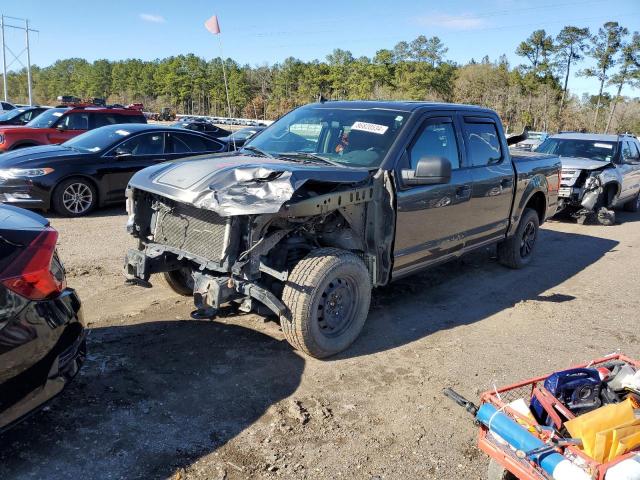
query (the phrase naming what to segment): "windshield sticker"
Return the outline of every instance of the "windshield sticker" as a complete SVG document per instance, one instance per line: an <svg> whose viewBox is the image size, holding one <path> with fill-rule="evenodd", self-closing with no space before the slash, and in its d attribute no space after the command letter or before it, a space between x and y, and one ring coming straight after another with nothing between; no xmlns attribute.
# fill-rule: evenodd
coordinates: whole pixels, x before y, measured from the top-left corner
<svg viewBox="0 0 640 480"><path fill-rule="evenodd" d="M599 148L613 149L613 145L605 143L594 143L594 147Z"/></svg>
<svg viewBox="0 0 640 480"><path fill-rule="evenodd" d="M52 115L56 117L61 117L63 114L63 112L53 112Z"/></svg>
<svg viewBox="0 0 640 480"><path fill-rule="evenodd" d="M122 129L119 129L115 131L115 133L122 136L126 136L130 134L130 132Z"/></svg>
<svg viewBox="0 0 640 480"><path fill-rule="evenodd" d="M356 130L365 131L370 133L374 133L382 135L388 130L388 126L358 121L352 125L351 130Z"/></svg>

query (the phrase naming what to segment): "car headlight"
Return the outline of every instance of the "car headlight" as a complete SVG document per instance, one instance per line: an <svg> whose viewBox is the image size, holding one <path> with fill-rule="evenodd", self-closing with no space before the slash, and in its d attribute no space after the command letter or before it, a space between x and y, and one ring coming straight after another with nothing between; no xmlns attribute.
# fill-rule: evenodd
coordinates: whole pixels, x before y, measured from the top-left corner
<svg viewBox="0 0 640 480"><path fill-rule="evenodd" d="M600 183L601 183L598 177L592 176L586 179L584 188L587 190L594 190L600 187Z"/></svg>
<svg viewBox="0 0 640 480"><path fill-rule="evenodd" d="M25 177L28 178L43 176L51 173L55 170L52 168L41 168L23 169L14 168L10 169L0 169L0 178L6 179L19 178Z"/></svg>
<svg viewBox="0 0 640 480"><path fill-rule="evenodd" d="M2 134L0 134L0 144L4 143L5 140L5 136Z"/></svg>

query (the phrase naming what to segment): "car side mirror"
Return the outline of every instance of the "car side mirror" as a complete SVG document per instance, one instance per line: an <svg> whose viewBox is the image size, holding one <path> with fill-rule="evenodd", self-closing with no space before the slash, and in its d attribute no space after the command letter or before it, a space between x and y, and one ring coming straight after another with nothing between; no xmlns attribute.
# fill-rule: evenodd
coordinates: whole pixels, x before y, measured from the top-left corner
<svg viewBox="0 0 640 480"><path fill-rule="evenodd" d="M401 173L402 180L405 185L433 185L450 183L451 177L451 172L452 168L451 163L446 157L426 156L419 159L417 164L415 170L402 170Z"/></svg>
<svg viewBox="0 0 640 480"><path fill-rule="evenodd" d="M56 126L56 129L60 131L65 131L67 129L65 125L64 124L60 124Z"/></svg>
<svg viewBox="0 0 640 480"><path fill-rule="evenodd" d="M118 159L130 157L132 156L132 152L129 151L123 148L117 148L114 153L115 153L115 158Z"/></svg>

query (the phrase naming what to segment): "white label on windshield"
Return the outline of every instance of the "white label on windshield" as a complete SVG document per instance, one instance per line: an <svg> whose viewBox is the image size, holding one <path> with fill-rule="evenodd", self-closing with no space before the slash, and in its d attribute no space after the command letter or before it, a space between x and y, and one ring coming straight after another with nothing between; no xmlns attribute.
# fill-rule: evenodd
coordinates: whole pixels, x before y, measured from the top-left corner
<svg viewBox="0 0 640 480"><path fill-rule="evenodd" d="M130 134L130 132L122 129L118 129L120 130L116 130L115 133L122 136L126 136Z"/></svg>
<svg viewBox="0 0 640 480"><path fill-rule="evenodd" d="M63 112L53 112L52 114L57 117L61 117L63 114Z"/></svg>
<svg viewBox="0 0 640 480"><path fill-rule="evenodd" d="M382 135L388 130L388 126L370 123L357 121L352 125L351 130L357 130L364 131L377 134Z"/></svg>
<svg viewBox="0 0 640 480"><path fill-rule="evenodd" d="M601 148L612 149L613 147L613 145L605 143L594 143L594 147Z"/></svg>
<svg viewBox="0 0 640 480"><path fill-rule="evenodd" d="M88 150L92 152L97 152L101 150L101 148L99 147L93 147Z"/></svg>

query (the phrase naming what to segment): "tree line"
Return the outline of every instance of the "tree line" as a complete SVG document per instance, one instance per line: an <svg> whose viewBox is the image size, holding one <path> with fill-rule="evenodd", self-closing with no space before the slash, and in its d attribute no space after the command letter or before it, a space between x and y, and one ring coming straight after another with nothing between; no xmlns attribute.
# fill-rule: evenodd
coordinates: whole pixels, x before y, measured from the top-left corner
<svg viewBox="0 0 640 480"><path fill-rule="evenodd" d="M515 53L523 59L521 64L511 66L505 55L493 60L486 56L478 61L474 59L463 65L446 60L447 48L438 37L420 36L409 42L399 42L392 49L379 49L373 57L355 57L348 50L336 49L323 60L304 61L291 57L273 65L252 66L240 64L231 59L214 58L208 61L192 54L182 55L149 61L134 59L111 61L103 59L91 62L78 58L59 60L47 68L32 67L34 101L41 104L53 104L58 95L105 98L112 103L143 102L146 110L157 110L167 105L181 113L223 116L228 115L223 78L223 61L228 81L232 116L273 119L300 105L315 101L321 96L327 99L427 100L476 104L496 109L511 132L528 125L535 129L547 130L632 131L640 134L640 99L621 96L624 86L640 88L640 34L629 30L616 22L606 22L595 33L584 27L564 26L555 37L542 29L533 32L517 46ZM569 85L572 72L597 80L598 90L579 99L570 93ZM26 102L26 70L8 73L9 91L14 102ZM613 86L616 93L611 96L604 88ZM581 68L586 59L591 61L589 68Z"/></svg>

